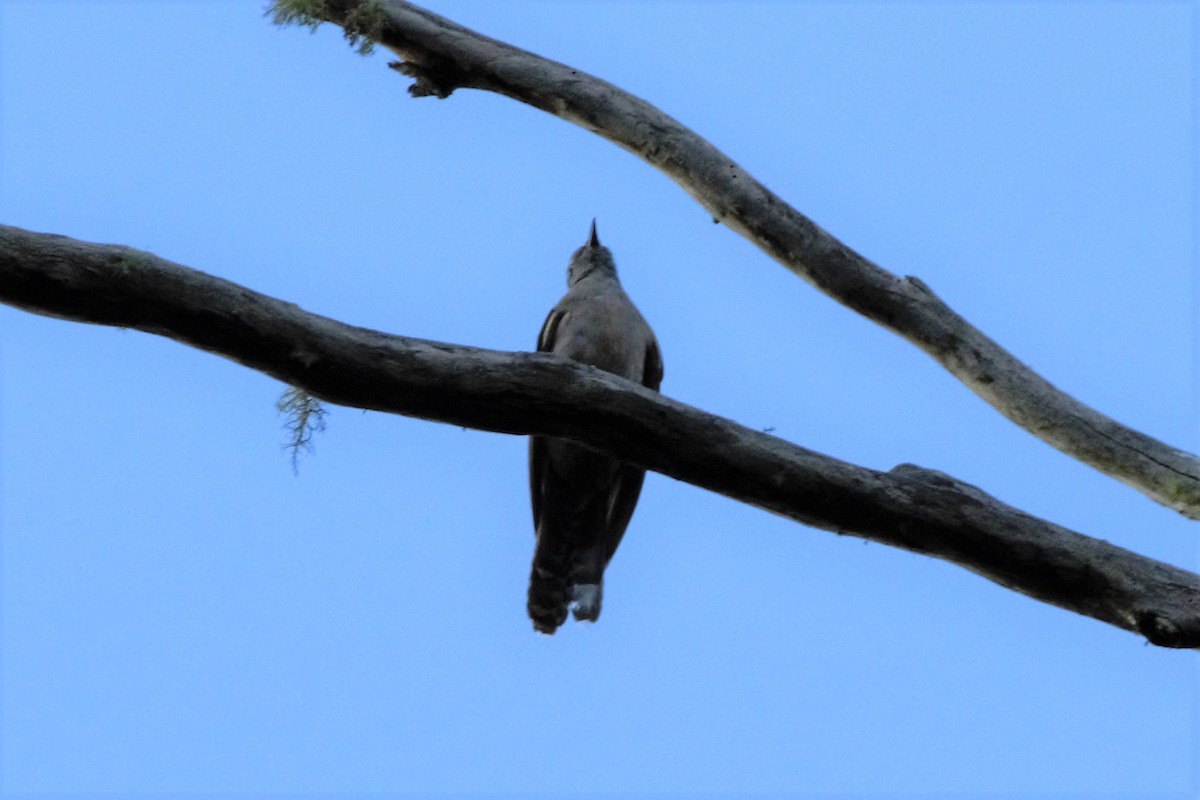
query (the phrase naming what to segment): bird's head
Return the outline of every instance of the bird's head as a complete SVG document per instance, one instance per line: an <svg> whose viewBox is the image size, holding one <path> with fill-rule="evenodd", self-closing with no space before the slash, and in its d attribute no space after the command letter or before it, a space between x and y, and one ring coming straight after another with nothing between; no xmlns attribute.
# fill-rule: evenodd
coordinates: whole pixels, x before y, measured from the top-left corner
<svg viewBox="0 0 1200 800"><path fill-rule="evenodd" d="M594 274L604 274L612 277L616 276L615 264L611 251L606 247L600 244L597 234L595 220L593 219L589 238L586 244L574 252L571 257L568 269L568 286L572 286L587 277Z"/></svg>

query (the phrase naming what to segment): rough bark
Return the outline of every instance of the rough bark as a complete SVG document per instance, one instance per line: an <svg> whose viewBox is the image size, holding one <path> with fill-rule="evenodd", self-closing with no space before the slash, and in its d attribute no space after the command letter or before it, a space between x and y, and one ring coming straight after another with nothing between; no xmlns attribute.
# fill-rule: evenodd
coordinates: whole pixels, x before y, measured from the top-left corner
<svg viewBox="0 0 1200 800"><path fill-rule="evenodd" d="M1063 393L952 310L918 278L893 275L843 244L767 189L717 148L651 105L591 75L473 32L403 0L277 0L276 6L314 14L343 27L349 36L369 37L404 59L390 65L416 80L409 90L415 96L447 97L458 87L497 92L574 123L632 152L670 177L719 221L747 238L772 258L837 301L907 339L929 355L1008 419L1061 451L1193 519L1200 519L1200 458L1123 425Z"/></svg>
<svg viewBox="0 0 1200 800"><path fill-rule="evenodd" d="M123 246L96 244L0 225L0 301L30 312L82 322L138 329L221 355L335 403L504 433L552 435L577 441L629 462L815 527L895 546L955 563L1010 589L1142 635L1152 643L1169 647L1200 648L1200 576L1032 517L942 473L904 464L884 473L840 461L683 404L608 373L546 353L507 353L403 337L347 325L210 275Z"/></svg>

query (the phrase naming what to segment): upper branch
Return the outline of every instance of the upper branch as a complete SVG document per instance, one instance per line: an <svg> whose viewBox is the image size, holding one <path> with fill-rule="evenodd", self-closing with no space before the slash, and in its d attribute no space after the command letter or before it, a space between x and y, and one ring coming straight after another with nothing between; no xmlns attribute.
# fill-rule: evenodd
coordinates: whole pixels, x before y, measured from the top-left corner
<svg viewBox="0 0 1200 800"><path fill-rule="evenodd" d="M781 264L843 304L907 339L939 362L958 379L1006 417L1049 444L1191 518L1200 519L1200 459L1121 424L1063 393L949 308L920 279L893 275L846 246L762 185L717 148L653 106L591 75L479 34L402 0L276 0L276 8L303 9L343 26L349 37L368 37L398 54L405 61L391 65L416 79L410 93L445 97L458 87L497 92L574 123L625 148L665 173L722 223L741 234Z"/></svg>
<svg viewBox="0 0 1200 800"><path fill-rule="evenodd" d="M36 313L77 321L139 329L221 355L298 387L329 402L506 433L547 435L571 439L635 464L822 529L849 534L947 560L1032 597L1138 633L1161 646L1200 648L1200 576L1034 518L946 475L906 464L883 473L827 457L675 401L617 376L546 353L507 353L390 335L337 322L235 284L124 246L95 244L0 225L0 301Z"/></svg>

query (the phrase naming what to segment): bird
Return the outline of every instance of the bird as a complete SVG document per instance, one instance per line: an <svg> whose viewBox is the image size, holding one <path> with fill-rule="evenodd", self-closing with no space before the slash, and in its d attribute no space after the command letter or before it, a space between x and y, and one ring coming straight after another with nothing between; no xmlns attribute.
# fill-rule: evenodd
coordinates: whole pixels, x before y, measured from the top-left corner
<svg viewBox="0 0 1200 800"><path fill-rule="evenodd" d="M527 599L527 611L536 632L551 635L566 621L569 606L576 620L594 622L600 615L604 571L625 533L641 491L645 470L572 442L552 437L530 436L529 465L532 512L536 540ZM600 243L593 218L588 241L571 255L567 272L568 290L547 316L537 339L537 350L563 356L637 382L658 392L664 369L656 336L619 283L612 252Z"/></svg>

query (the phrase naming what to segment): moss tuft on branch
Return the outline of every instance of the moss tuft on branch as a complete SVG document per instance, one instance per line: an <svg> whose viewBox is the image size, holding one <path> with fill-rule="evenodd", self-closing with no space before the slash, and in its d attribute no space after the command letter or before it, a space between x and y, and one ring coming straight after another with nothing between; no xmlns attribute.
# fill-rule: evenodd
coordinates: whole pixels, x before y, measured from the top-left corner
<svg viewBox="0 0 1200 800"><path fill-rule="evenodd" d="M313 32L324 22L328 21L328 8L323 0L271 0L264 14L269 15L273 23L280 26L298 25L309 28Z"/></svg>
<svg viewBox="0 0 1200 800"><path fill-rule="evenodd" d="M388 22L388 16L383 7L373 0L368 1L350 10L343 25L344 37L359 55L369 55L381 38Z"/></svg>
<svg viewBox="0 0 1200 800"><path fill-rule="evenodd" d="M264 14L269 15L274 24L282 26L296 25L309 28L314 33L323 22L336 21L342 28L344 37L352 48L360 55L369 55L380 40L388 22L388 16L384 7L374 0L368 0L350 9L343 18L335 20L331 9L325 0L272 0Z"/></svg>

